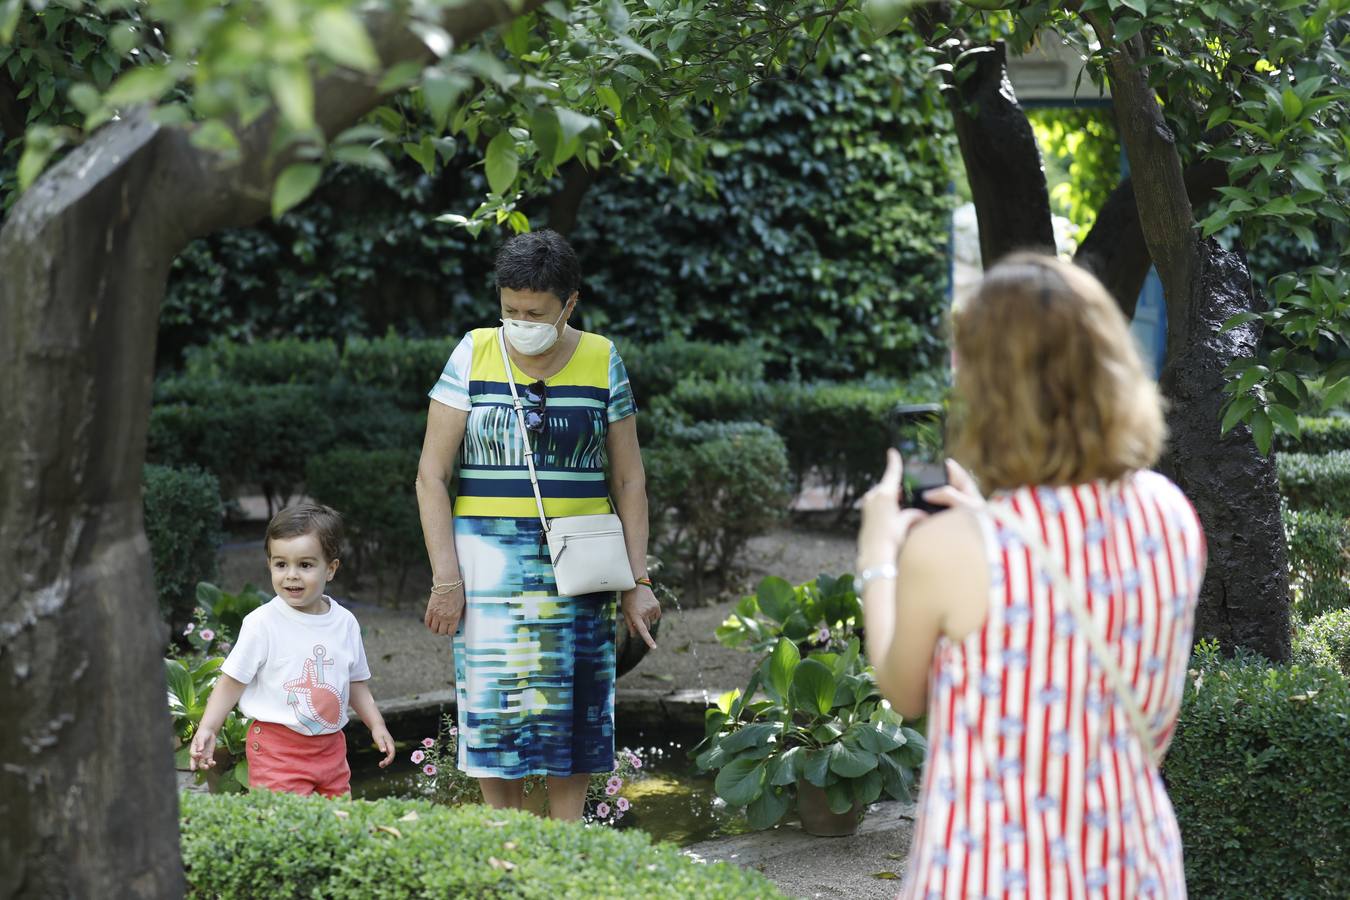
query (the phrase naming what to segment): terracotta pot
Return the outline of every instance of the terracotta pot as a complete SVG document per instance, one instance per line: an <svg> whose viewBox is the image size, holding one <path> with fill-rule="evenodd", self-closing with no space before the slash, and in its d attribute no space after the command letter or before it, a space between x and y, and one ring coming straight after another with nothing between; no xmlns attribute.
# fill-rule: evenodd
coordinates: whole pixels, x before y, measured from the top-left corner
<svg viewBox="0 0 1350 900"><path fill-rule="evenodd" d="M799 778L797 782L797 809L804 831L812 835L830 837L851 835L856 832L864 811L864 805L856 802L851 809L842 814L831 812L826 791L812 784L804 778Z"/></svg>

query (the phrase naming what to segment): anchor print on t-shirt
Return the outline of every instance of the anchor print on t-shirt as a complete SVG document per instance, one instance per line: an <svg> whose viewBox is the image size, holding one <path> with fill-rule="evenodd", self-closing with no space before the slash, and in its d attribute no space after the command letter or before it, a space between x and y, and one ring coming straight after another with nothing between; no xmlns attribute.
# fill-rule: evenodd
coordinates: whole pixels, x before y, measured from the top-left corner
<svg viewBox="0 0 1350 900"><path fill-rule="evenodd" d="M325 679L325 670L334 666L334 661L329 658L325 647L321 644L314 646L312 658L305 658L301 676L285 683L284 687L288 692L286 703L292 708L298 723L316 735L338 728L346 700L341 690Z"/></svg>

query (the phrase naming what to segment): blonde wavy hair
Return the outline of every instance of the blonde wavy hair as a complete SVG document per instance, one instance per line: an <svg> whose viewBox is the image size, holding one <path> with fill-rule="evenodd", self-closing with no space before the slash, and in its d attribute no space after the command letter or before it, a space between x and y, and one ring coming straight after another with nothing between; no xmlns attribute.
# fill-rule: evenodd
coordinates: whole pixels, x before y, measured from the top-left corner
<svg viewBox="0 0 1350 900"><path fill-rule="evenodd" d="M1016 252L989 270L977 290L953 310L952 329L956 358L952 454L972 471L985 491L1040 484L1057 485L1115 478L1157 462L1165 437L1162 402L1156 384L1146 372L1125 318L1104 286L1088 272L1051 256Z"/></svg>

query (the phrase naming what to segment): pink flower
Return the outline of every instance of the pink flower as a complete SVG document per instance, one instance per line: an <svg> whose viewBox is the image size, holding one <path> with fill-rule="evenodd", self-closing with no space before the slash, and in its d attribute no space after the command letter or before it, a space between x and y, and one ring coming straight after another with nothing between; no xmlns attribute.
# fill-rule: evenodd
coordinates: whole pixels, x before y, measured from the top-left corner
<svg viewBox="0 0 1350 900"><path fill-rule="evenodd" d="M617 776L612 776L607 783L607 788L611 788L615 791L621 789L623 782L621 778Z"/></svg>
<svg viewBox="0 0 1350 900"><path fill-rule="evenodd" d="M608 804L604 802L602 802L597 805L596 810L597 816L602 819L607 818L610 814L610 808Z"/></svg>
<svg viewBox="0 0 1350 900"><path fill-rule="evenodd" d="M643 764L641 758L634 753L629 754L630 761L635 769L641 769Z"/></svg>
<svg viewBox="0 0 1350 900"><path fill-rule="evenodd" d="M458 732L457 726L452 726L449 732L450 737L456 736Z"/></svg>
<svg viewBox="0 0 1350 900"><path fill-rule="evenodd" d="M415 750L411 755L411 761L415 764L421 764L425 757L425 753L421 750Z"/></svg>
<svg viewBox="0 0 1350 900"><path fill-rule="evenodd" d="M436 741L432 738L428 737L423 739L422 744L423 747L429 749L433 747Z"/></svg>
<svg viewBox="0 0 1350 900"><path fill-rule="evenodd" d="M610 796L617 794L620 788L611 783L605 787L605 793Z"/></svg>
<svg viewBox="0 0 1350 900"><path fill-rule="evenodd" d="M823 644L828 642L830 638L830 632L828 628L824 626L822 626L817 633L816 638L817 643Z"/></svg>
<svg viewBox="0 0 1350 900"><path fill-rule="evenodd" d="M195 628L195 623L189 622L183 631L183 635L188 635L192 633Z"/></svg>
<svg viewBox="0 0 1350 900"><path fill-rule="evenodd" d="M202 629L199 633L202 640L206 642L209 642L214 639L215 635L214 631L210 629Z"/></svg>
<svg viewBox="0 0 1350 900"><path fill-rule="evenodd" d="M434 764L426 764L422 770L426 776L436 776L438 769Z"/></svg>
<svg viewBox="0 0 1350 900"><path fill-rule="evenodd" d="M222 653L228 654L233 646L228 642L221 642L218 646L218 651Z"/></svg>
<svg viewBox="0 0 1350 900"><path fill-rule="evenodd" d="M630 807L630 802L625 798L621 797L615 802L620 813L626 812Z"/></svg>

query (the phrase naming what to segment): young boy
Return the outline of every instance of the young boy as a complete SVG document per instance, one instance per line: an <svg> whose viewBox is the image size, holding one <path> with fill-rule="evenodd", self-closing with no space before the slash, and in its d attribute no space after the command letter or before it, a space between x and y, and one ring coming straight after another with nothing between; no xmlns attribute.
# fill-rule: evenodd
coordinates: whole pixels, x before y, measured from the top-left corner
<svg viewBox="0 0 1350 900"><path fill-rule="evenodd" d="M348 702L357 711L384 756L381 768L391 763L396 749L368 687L370 675L357 621L323 592L338 570L342 523L339 514L324 505L300 504L279 511L268 525L265 545L275 598L246 616L234 647L225 661L189 750L192 770L211 768L218 730L237 702L243 715L255 720L249 728L246 745L250 788L335 797L350 793L350 774L342 728L348 720Z"/></svg>

